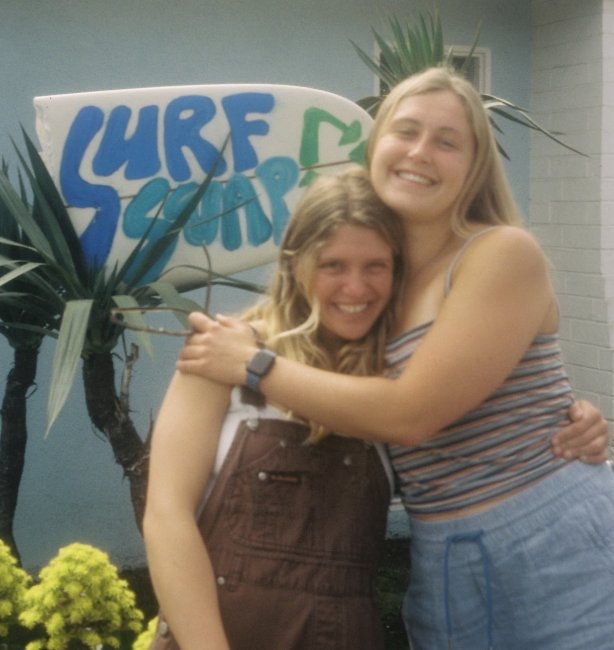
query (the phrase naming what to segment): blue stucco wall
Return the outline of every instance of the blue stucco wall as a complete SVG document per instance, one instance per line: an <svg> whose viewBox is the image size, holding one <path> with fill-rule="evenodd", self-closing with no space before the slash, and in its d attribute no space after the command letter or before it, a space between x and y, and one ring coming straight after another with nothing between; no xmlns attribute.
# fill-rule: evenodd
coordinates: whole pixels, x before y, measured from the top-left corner
<svg viewBox="0 0 614 650"><path fill-rule="evenodd" d="M5 0L1 3L0 38L0 154L15 166L10 136L18 140L20 123L34 136L33 96L39 95L141 86L242 82L265 82L314 86L355 99L373 93L373 78L351 49L350 38L366 49L372 49L371 26L385 32L387 15L408 16L416 7L429 8L431 3L372 0L228 0L219 3L212 0L104 0ZM30 397L28 419L30 437L16 521L16 536L27 568L44 565L62 545L78 540L102 547L123 567L143 564L143 548L132 515L127 486L107 444L93 431L85 410L79 377L67 405L47 439L43 439L46 403L53 344L46 341L41 352L37 391ZM527 106L529 97L530 37L528 1L482 0L461 2L440 0L447 43L470 46L480 19L483 25L480 46L492 48L492 91ZM179 341L160 339L153 362L142 354L132 384L132 406L137 427L145 434L172 372ZM520 203L525 208L528 191L528 135L518 127L506 126L503 143L513 162L507 166ZM218 292L213 309L236 311L251 298ZM0 340L0 378L4 378L10 367L13 351ZM249 275L264 281L267 269Z"/></svg>

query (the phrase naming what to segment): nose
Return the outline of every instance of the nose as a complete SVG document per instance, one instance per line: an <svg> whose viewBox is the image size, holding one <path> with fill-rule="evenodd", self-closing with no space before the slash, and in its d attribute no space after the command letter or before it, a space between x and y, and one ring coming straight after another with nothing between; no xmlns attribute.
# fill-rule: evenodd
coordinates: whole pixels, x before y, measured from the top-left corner
<svg viewBox="0 0 614 650"><path fill-rule="evenodd" d="M410 143L407 152L407 157L419 160L427 160L430 158L428 138L424 135L416 138Z"/></svg>
<svg viewBox="0 0 614 650"><path fill-rule="evenodd" d="M349 269L345 277L344 290L347 295L356 298L363 298L368 292L368 283L364 275L360 269Z"/></svg>

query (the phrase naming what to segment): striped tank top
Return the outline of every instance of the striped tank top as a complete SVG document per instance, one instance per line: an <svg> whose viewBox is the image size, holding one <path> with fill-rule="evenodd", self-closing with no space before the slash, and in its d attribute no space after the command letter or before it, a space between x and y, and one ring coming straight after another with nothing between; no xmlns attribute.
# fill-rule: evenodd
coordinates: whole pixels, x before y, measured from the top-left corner
<svg viewBox="0 0 614 650"><path fill-rule="evenodd" d="M465 508L482 507L542 479L562 466L566 462L553 456L551 449L551 435L569 422L568 410L573 401L573 394L562 360L558 334L538 336L504 383L482 404L440 432L429 441L413 447L389 445L390 458L398 478L402 501L410 514L427 516L457 514ZM396 378L401 374L413 352L430 328L431 322L410 330L390 341L386 346L385 363L385 376ZM446 294L449 289L452 268L458 258L453 261L446 280Z"/></svg>

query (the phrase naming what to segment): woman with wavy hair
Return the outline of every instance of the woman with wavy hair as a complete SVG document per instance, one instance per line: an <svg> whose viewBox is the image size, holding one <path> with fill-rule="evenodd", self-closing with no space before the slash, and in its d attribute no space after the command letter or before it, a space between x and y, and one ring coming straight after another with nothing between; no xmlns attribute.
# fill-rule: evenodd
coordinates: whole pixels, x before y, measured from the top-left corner
<svg viewBox="0 0 614 650"><path fill-rule="evenodd" d="M144 533L151 575L163 614L153 648L252 650L256 648L383 650L384 641L375 598L374 579L384 540L388 505L391 497L391 477L382 447L332 435L330 430L292 410L258 400L258 370L255 366L247 388L230 390L227 386L192 376L175 374L161 408L153 434ZM279 264L267 296L243 316L256 331L261 344L260 370L273 359L273 352L323 370L366 376L382 371L385 339L395 315L391 295L398 293L402 269L402 231L399 220L375 196L365 171L358 168L335 177L321 177L307 191L290 222L279 255Z"/></svg>

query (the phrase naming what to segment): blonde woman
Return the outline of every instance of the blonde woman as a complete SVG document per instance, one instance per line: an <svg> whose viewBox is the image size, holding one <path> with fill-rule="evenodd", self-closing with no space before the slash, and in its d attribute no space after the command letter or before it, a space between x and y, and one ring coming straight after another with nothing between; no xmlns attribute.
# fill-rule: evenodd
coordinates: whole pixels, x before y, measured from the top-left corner
<svg viewBox="0 0 614 650"><path fill-rule="evenodd" d="M144 532L151 574L163 614L161 627L153 647L187 650L277 648L287 650L383 650L384 642L374 594L375 571L383 544L391 484L382 448L330 434L330 430L285 409L256 400L256 392L229 388L201 378L177 374L173 379L158 416L153 437ZM357 375L381 373L386 335L394 316L389 296L398 292L402 269L402 231L399 220L376 198L364 169L356 169L334 178L322 178L309 188L291 221L281 247L279 263L268 297L246 315L269 350L312 366ZM260 369L273 359L269 351L261 350ZM257 389L259 380L256 367L248 383Z"/></svg>
<svg viewBox="0 0 614 650"><path fill-rule="evenodd" d="M552 452L551 439L574 437L568 413L574 398L561 361L558 337L558 310L544 255L534 238L522 227L481 99L469 82L439 67L411 77L394 88L378 112L368 149L368 166L375 192L403 221L406 268L400 299L401 309L386 350L386 376L353 378L312 368L279 356L259 384L266 398L317 421L329 429L366 440L387 443L411 525L411 579L404 612L413 650L497 648L566 649L609 648L614 634L614 476L608 464L589 465L568 460ZM192 323L201 332L190 337L177 368L233 384L244 383L246 366L256 353L252 342L232 320L213 321L193 314ZM580 453L597 460L605 457L604 428L597 418L598 436ZM575 455L573 443L566 456Z"/></svg>

